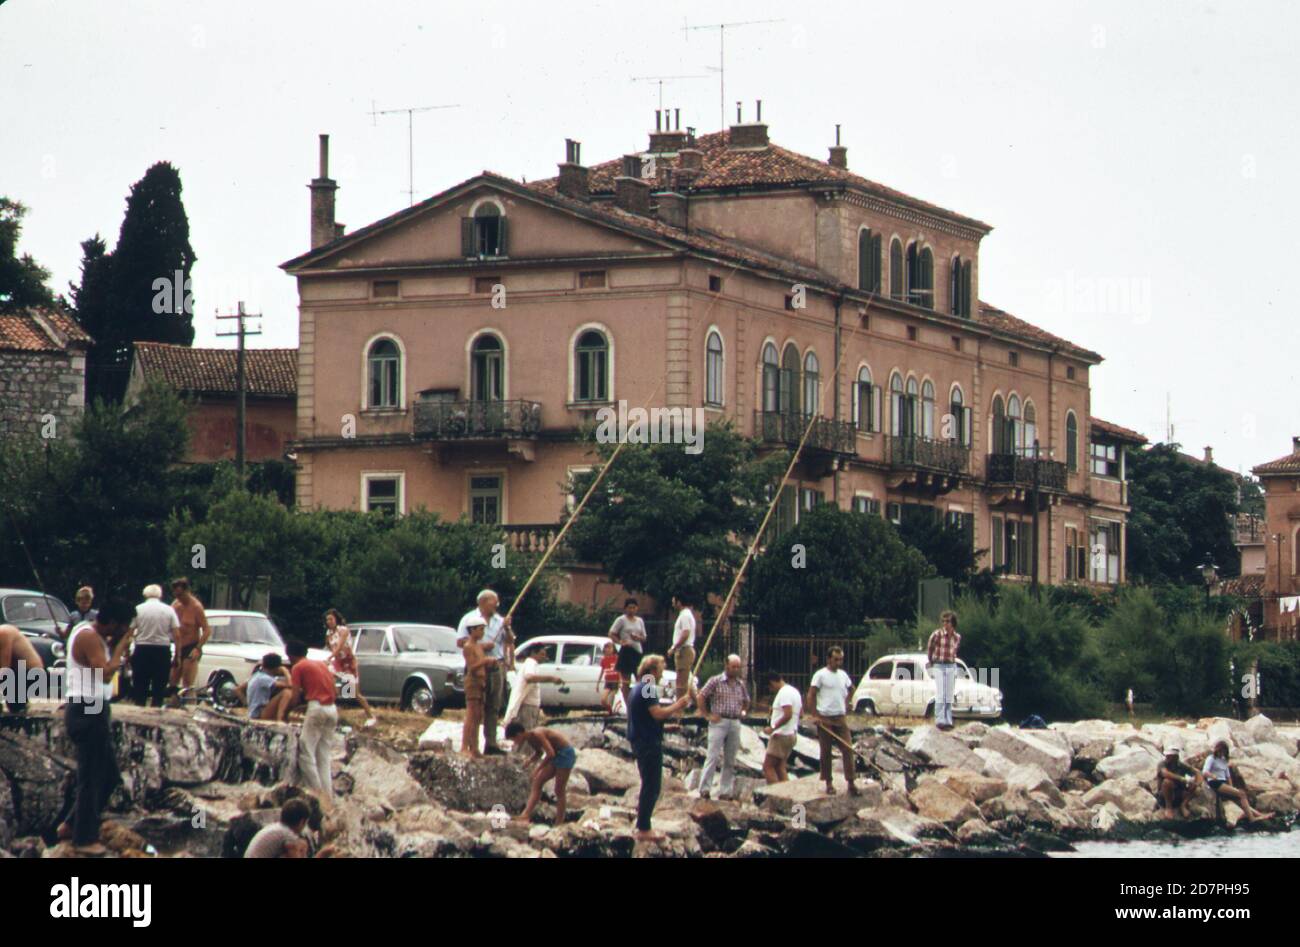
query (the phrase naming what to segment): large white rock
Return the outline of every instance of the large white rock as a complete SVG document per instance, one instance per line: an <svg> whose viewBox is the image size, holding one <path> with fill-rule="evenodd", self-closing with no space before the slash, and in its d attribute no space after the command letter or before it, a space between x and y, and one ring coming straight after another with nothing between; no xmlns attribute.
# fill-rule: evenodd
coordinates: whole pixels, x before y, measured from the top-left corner
<svg viewBox="0 0 1300 947"><path fill-rule="evenodd" d="M1155 796L1146 790L1137 778L1131 775L1126 775L1104 781L1083 795L1083 803L1090 807L1100 807L1110 803L1127 817L1147 816L1155 807Z"/></svg>
<svg viewBox="0 0 1300 947"><path fill-rule="evenodd" d="M754 803L767 811L792 816L800 813L810 825L823 825L840 821L851 816L860 808L878 806L882 803L883 792L879 783L870 780L858 779L856 783L860 795L852 796L848 794L846 784L841 774L835 773L831 784L835 791L833 795L826 794L824 785L816 774L760 787L754 791Z"/></svg>
<svg viewBox="0 0 1300 947"><path fill-rule="evenodd" d="M985 776L1005 780L1016 765L997 751L982 746L972 751L981 762L980 772Z"/></svg>
<svg viewBox="0 0 1300 947"><path fill-rule="evenodd" d="M910 796L910 800L917 813L924 817L955 827L971 819L980 819L980 812L974 803L955 792L936 780L930 780L919 784Z"/></svg>
<svg viewBox="0 0 1300 947"><path fill-rule="evenodd" d="M1121 750L1097 763L1095 773L1105 780L1127 775L1135 776L1139 781L1146 782L1154 779L1161 757L1158 752L1145 745L1140 745Z"/></svg>
<svg viewBox="0 0 1300 947"><path fill-rule="evenodd" d="M1000 795L1007 790L1006 780L987 776L966 769L956 768L947 768L934 773L928 773L921 776L919 782L937 781L964 798L978 804Z"/></svg>
<svg viewBox="0 0 1300 947"><path fill-rule="evenodd" d="M621 793L640 784L640 776L635 764L624 760L605 750L596 748L585 748L578 751L576 764L574 769L585 777L592 791L601 792Z"/></svg>
<svg viewBox="0 0 1300 947"><path fill-rule="evenodd" d="M879 805L859 810L855 815L859 820L906 845L919 845L924 838L948 837L948 831L943 824L900 807Z"/></svg>
<svg viewBox="0 0 1300 947"><path fill-rule="evenodd" d="M916 729L907 741L906 747L908 751L916 753L935 765L948 768L957 767L979 772L983 765L971 749L958 739L927 725Z"/></svg>
<svg viewBox="0 0 1300 947"><path fill-rule="evenodd" d="M1244 729L1251 737L1255 743L1269 741L1275 732L1274 724L1268 717L1262 714L1257 714L1245 722Z"/></svg>
<svg viewBox="0 0 1300 947"><path fill-rule="evenodd" d="M1041 767L1053 781L1060 781L1071 769L1071 752L1061 746L1057 737L1047 738L1040 736L1038 731L1027 731L1005 727L997 727L990 730L980 747L995 750L1015 764L1033 763Z"/></svg>
<svg viewBox="0 0 1300 947"><path fill-rule="evenodd" d="M1037 764L1028 763L1015 766L1005 781L1008 789L1019 789L1027 793L1041 792L1057 806L1064 806L1064 798L1051 777Z"/></svg>

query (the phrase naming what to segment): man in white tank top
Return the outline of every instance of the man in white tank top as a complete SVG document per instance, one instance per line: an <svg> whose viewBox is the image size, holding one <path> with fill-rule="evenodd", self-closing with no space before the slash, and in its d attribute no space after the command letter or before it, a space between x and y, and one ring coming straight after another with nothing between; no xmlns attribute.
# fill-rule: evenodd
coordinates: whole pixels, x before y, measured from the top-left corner
<svg viewBox="0 0 1300 947"><path fill-rule="evenodd" d="M98 842L102 809L120 780L110 728L110 681L121 665L131 638L130 626L135 616L134 609L124 601L109 601L102 605L93 621L84 622L74 627L68 637L67 650L65 727L76 751L77 763L76 794L71 822L59 826L59 837L71 839L75 847L84 854L103 854L104 848Z"/></svg>

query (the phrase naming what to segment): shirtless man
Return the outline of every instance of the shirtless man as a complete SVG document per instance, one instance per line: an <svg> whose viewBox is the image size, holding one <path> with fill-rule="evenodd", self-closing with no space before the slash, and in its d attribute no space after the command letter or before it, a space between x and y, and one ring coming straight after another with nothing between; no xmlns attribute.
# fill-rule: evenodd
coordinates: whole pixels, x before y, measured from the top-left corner
<svg viewBox="0 0 1300 947"><path fill-rule="evenodd" d="M5 702L8 710L14 713L25 713L26 703L21 697L25 690L25 684L20 684L20 677L25 678L32 669L43 670L44 666L40 657L26 637L19 629L11 625L0 625L0 676L9 671L13 675L8 683L0 680L0 701ZM6 694L12 697L12 701L5 701Z"/></svg>
<svg viewBox="0 0 1300 947"><path fill-rule="evenodd" d="M175 631L177 652L174 656L170 680L171 687L190 687L194 685L202 649L212 634L203 605L191 591L188 579L181 577L172 581L171 588L175 599L173 603L180 625Z"/></svg>
<svg viewBox="0 0 1300 947"><path fill-rule="evenodd" d="M541 727L526 730L520 722L514 721L506 727L505 735L518 747L527 745L532 752L529 765L535 760L539 763L532 776L530 796L523 812L518 818L523 822L529 822L535 808L540 801L543 788L548 781L555 778L556 814L555 825L562 825L565 820L567 799L566 790L568 780L576 763L576 751L563 735L552 729Z"/></svg>

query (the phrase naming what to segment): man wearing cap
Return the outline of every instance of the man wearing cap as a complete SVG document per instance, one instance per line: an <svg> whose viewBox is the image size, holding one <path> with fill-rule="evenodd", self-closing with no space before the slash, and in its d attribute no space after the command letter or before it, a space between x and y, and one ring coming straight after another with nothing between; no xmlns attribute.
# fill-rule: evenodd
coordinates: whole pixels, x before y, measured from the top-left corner
<svg viewBox="0 0 1300 947"><path fill-rule="evenodd" d="M1190 815L1190 805L1192 793L1202 780L1201 774L1180 760L1181 748L1175 743L1171 742L1165 748L1165 756L1157 768L1158 795L1164 806L1164 817L1171 820L1175 818L1174 807L1178 807L1180 816L1187 819Z"/></svg>
<svg viewBox="0 0 1300 947"><path fill-rule="evenodd" d="M503 755L504 751L498 746L497 723L503 709L504 677L512 658L514 638L509 621L498 614L499 596L489 588L478 592L477 606L462 617L457 630L457 645L462 648L469 637L469 621L476 618L484 621L485 631L479 643L485 656L497 659L487 667L483 696L483 725L486 755Z"/></svg>

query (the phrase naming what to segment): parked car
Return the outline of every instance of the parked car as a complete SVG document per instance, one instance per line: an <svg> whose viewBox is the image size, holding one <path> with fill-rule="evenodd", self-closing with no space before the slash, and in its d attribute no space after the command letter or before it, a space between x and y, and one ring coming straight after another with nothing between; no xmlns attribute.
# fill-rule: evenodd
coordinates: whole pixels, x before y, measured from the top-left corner
<svg viewBox="0 0 1300 947"><path fill-rule="evenodd" d="M887 715L932 717L934 711L936 685L930 673L928 657L925 653L902 653L884 656L872 664L853 694L852 705L856 712ZM975 680L964 662L959 659L957 663L953 710L954 717L995 718L1001 716L1002 692L996 688Z"/></svg>
<svg viewBox="0 0 1300 947"><path fill-rule="evenodd" d="M207 610L206 614L212 633L200 657L195 681L198 686L209 685L221 691L224 699L232 703L234 689L247 681L253 669L267 652L276 652L287 662L284 640L273 621L262 613L247 611ZM308 658L327 661L330 653L322 649L308 649Z"/></svg>
<svg viewBox="0 0 1300 947"><path fill-rule="evenodd" d="M464 702L464 659L456 643L456 630L448 626L400 622L376 622L362 621L350 623L360 679L361 692L369 702L396 704L402 709L436 716L443 706Z"/></svg>
<svg viewBox="0 0 1300 947"><path fill-rule="evenodd" d="M37 591L9 588L0 588L0 622L16 626L29 640L47 668L64 667L66 659L66 647L63 637L70 619L70 614L64 603L57 598Z"/></svg>
<svg viewBox="0 0 1300 947"><path fill-rule="evenodd" d="M601 675L600 662L604 646L609 639L601 636L566 635L536 636L516 647L516 669L508 674L507 681L511 689L516 685L518 668L525 659L544 646L548 648L549 660L539 664L539 673L558 676L564 680L564 684L546 683L540 684L542 707L551 709L600 708L601 702L597 684ZM660 681L660 701L675 701L676 673L666 669Z"/></svg>

